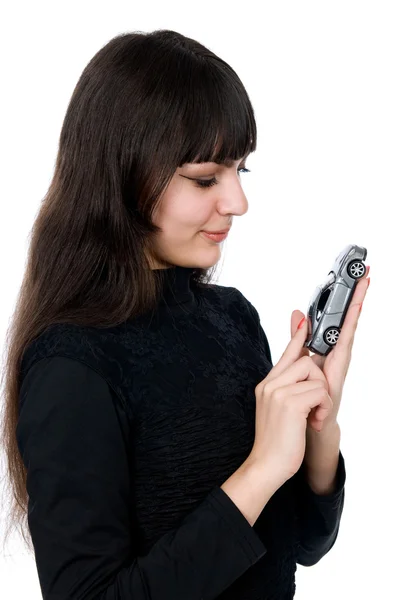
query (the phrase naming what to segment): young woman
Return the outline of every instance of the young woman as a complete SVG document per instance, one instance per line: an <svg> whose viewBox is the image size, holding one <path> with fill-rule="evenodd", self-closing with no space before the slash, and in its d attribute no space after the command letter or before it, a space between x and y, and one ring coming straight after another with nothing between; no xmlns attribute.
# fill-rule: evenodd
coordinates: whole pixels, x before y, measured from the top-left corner
<svg viewBox="0 0 401 600"><path fill-rule="evenodd" d="M227 230L248 208L239 173L246 172L246 157L256 149L256 126L252 105L240 80L229 65L198 42L171 30L118 35L98 51L84 70L73 93L62 128L54 176L34 225L26 271L10 332L7 358L4 433L14 503L13 520L27 518L29 530L21 529L26 542L33 545L42 594L45 599L205 600L218 599L288 600L294 597L296 564L314 565L331 549L337 537L344 501L345 466L339 447L338 408L323 370L303 350L308 327L293 325L293 336L279 362L273 367L269 345L256 309L237 289L210 283L221 253L221 239L204 233Z"/></svg>

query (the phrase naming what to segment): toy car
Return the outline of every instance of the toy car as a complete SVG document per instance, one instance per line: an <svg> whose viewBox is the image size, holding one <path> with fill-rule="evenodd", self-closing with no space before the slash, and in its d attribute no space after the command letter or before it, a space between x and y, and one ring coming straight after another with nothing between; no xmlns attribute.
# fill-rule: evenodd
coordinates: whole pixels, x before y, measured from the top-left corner
<svg viewBox="0 0 401 600"><path fill-rule="evenodd" d="M357 282L366 274L366 267L362 261L366 260L367 252L366 248L355 245L348 245L337 257L332 268L324 282L317 287L311 298L307 312L308 328L308 336L304 344L311 351L323 356L327 356L338 340L343 322L352 299Z"/></svg>

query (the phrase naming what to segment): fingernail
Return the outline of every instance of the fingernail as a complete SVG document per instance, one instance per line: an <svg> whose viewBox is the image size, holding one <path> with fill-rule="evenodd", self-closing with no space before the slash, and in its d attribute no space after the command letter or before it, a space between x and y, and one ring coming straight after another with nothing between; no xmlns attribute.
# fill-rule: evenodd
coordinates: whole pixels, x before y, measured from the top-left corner
<svg viewBox="0 0 401 600"><path fill-rule="evenodd" d="M363 301L360 306L359 312L361 312L363 304Z"/></svg>
<svg viewBox="0 0 401 600"><path fill-rule="evenodd" d="M303 317L298 326L298 328L299 330L302 326L304 322L306 317Z"/></svg>

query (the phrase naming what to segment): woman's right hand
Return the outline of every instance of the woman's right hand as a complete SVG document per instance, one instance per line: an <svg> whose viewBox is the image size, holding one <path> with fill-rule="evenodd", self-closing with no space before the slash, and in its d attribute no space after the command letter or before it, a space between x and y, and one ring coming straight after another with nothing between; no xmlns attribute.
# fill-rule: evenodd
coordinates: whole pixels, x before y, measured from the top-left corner
<svg viewBox="0 0 401 600"><path fill-rule="evenodd" d="M263 380L255 387L256 404L254 445L246 462L256 464L270 476L282 484L299 470L305 454L307 420L312 409L318 407L309 420L311 426L319 432L323 421L332 409L332 402L328 392L328 384L323 372L312 360L309 355L298 358L308 334L307 317L302 326L293 336L280 359Z"/></svg>

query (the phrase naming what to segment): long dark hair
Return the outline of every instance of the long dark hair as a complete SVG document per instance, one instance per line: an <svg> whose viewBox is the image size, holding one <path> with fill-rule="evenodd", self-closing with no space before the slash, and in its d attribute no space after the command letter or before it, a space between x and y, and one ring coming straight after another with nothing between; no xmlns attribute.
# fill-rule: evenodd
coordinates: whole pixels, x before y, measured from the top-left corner
<svg viewBox="0 0 401 600"><path fill-rule="evenodd" d="M235 72L227 63L197 41L171 30L157 30L149 33L138 32L124 33L113 38L96 53L83 71L70 100L61 130L54 174L33 226L25 271L12 319L6 334L6 356L4 370L3 441L6 457L6 484L12 498L9 523L4 540L8 538L12 524L17 523L29 551L33 551L27 520L26 470L19 452L15 433L18 420L18 377L22 356L28 345L49 325L61 322L87 326L111 327L157 307L161 292L161 270L149 269L149 259L152 255L152 240L161 229L152 223L152 215L177 168L188 162L223 162L227 159L238 160L256 150L256 126L253 109L246 90ZM195 284L208 285L217 269L215 265L209 269L195 268L191 277Z"/></svg>

